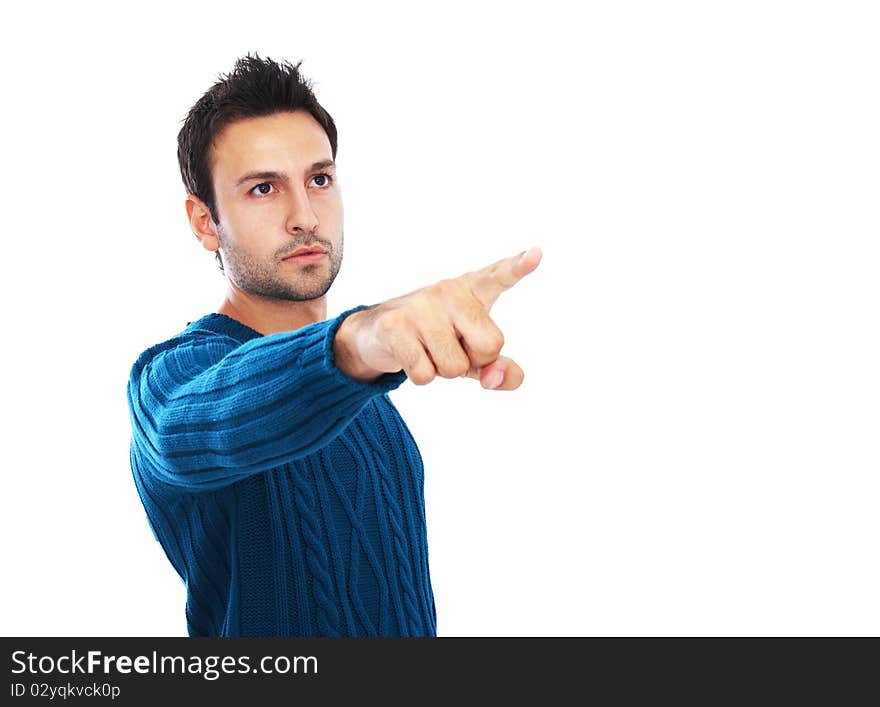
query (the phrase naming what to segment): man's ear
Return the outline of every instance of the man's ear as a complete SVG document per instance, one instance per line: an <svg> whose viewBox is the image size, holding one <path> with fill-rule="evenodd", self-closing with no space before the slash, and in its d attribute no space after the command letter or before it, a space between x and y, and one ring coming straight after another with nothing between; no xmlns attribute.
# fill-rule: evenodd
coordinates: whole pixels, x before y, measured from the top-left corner
<svg viewBox="0 0 880 707"><path fill-rule="evenodd" d="M216 229L209 210L203 201L193 194L187 194L185 205L187 215L192 231L205 249L209 251L215 251L219 248L220 244Z"/></svg>

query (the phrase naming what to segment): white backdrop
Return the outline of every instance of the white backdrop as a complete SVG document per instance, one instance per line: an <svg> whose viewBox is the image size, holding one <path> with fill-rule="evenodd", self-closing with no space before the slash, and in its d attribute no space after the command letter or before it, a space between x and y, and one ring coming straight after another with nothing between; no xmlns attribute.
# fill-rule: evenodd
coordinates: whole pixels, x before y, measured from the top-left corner
<svg viewBox="0 0 880 707"><path fill-rule="evenodd" d="M880 176L880 22L871 2L774 2L440 3L228 3L215 1L146 12L93 3L20 7L2 31L3 399L2 510L3 573L0 630L4 635L119 636L185 635L185 588L153 538L131 476L125 385L136 354L220 305L226 280L189 230L176 155L176 133L189 106L246 51L297 62L339 127L339 176L345 207L345 262L328 298L328 316L454 276L536 245L545 251L540 267L500 299L491 312L527 377L517 392L485 391L476 380L440 380L421 388L407 381L391 395L420 445L424 465L431 570L441 636L666 635L876 635L880 632L878 542L878 387L878 227Z"/></svg>

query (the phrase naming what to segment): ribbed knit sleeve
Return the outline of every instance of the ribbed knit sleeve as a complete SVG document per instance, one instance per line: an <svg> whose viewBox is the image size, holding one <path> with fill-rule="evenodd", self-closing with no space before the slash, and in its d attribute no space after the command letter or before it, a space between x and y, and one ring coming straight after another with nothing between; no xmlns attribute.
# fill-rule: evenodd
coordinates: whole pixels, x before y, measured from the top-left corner
<svg viewBox="0 0 880 707"><path fill-rule="evenodd" d="M230 336L192 337L143 361L143 355L133 366L127 387L135 441L155 475L168 484L198 490L213 490L317 451L338 435L372 398L397 388L406 378L405 372L387 373L372 382L361 382L345 374L335 365L332 345L335 333L346 316L367 306L362 304L328 320L307 325L295 331L274 333L241 343Z"/></svg>

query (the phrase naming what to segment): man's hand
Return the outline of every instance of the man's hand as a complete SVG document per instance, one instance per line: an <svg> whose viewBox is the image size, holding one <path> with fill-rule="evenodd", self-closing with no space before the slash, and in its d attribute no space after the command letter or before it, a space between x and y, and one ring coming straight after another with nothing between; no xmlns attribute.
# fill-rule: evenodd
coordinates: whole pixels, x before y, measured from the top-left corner
<svg viewBox="0 0 880 707"><path fill-rule="evenodd" d="M432 285L354 313L345 318L337 331L334 341L335 364L346 374L359 380L372 381L384 373L403 370L416 385L426 385L438 375L445 378L468 377L480 380L485 389L512 390L519 387L524 377L523 371L512 359L499 355L504 343L504 335L488 315L499 295L537 268L542 256L540 249L534 248L522 254L503 259L478 271L466 273L458 278L442 280Z"/></svg>

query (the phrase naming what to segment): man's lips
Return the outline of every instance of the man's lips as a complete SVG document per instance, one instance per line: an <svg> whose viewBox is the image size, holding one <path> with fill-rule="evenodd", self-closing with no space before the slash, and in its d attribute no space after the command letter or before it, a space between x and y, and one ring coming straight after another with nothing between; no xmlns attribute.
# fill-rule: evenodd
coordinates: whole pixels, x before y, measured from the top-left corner
<svg viewBox="0 0 880 707"><path fill-rule="evenodd" d="M311 255L326 254L326 250L319 246L310 246L308 247L302 247L285 257L284 260L307 255Z"/></svg>

